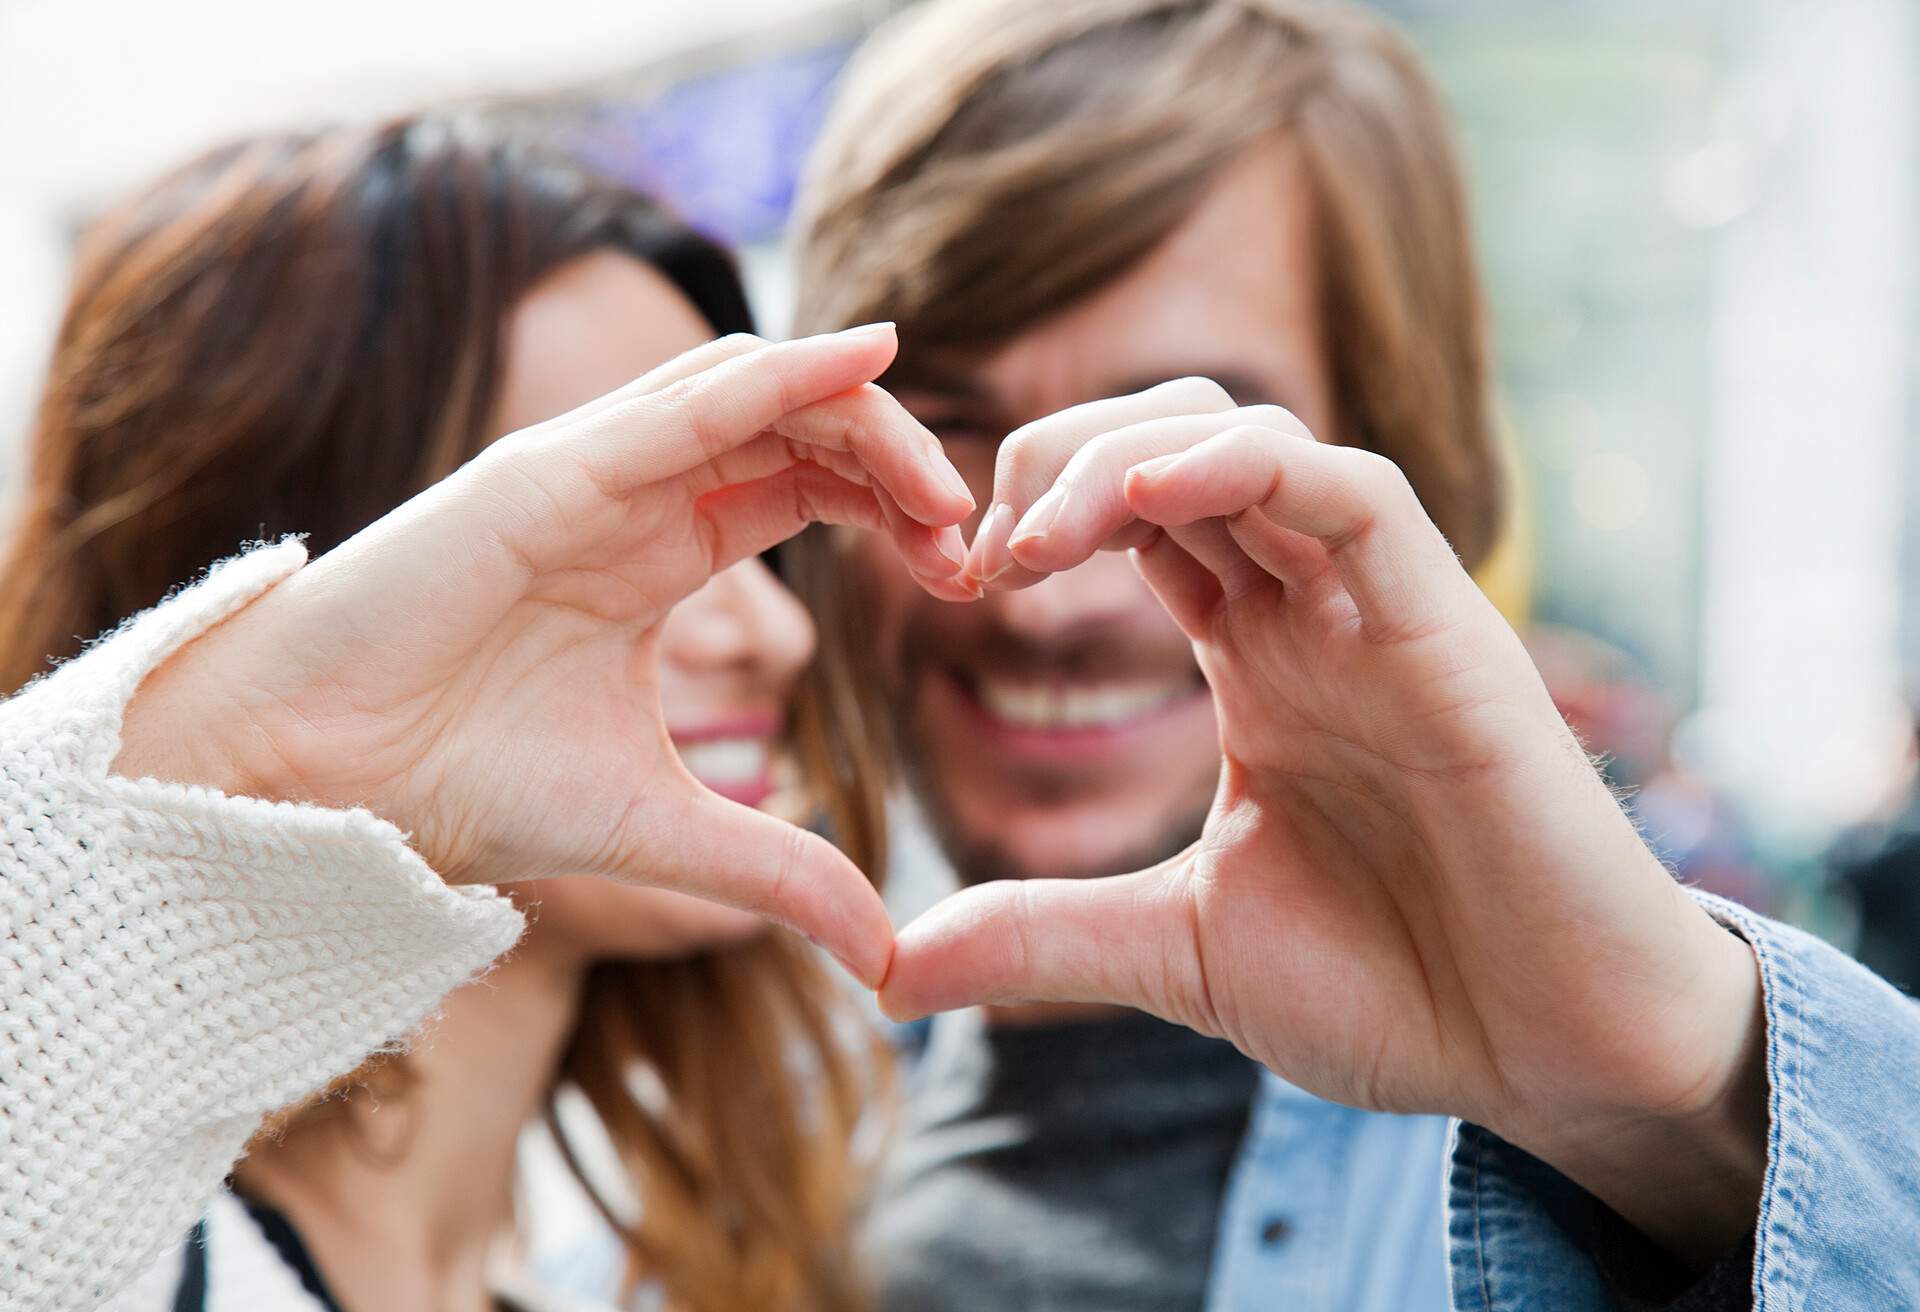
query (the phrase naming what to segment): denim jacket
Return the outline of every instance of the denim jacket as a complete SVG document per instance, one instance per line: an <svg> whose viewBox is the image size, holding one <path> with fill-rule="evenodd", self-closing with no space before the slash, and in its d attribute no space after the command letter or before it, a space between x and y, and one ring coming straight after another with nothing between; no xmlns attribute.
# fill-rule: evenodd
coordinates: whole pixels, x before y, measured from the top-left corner
<svg viewBox="0 0 1920 1312"><path fill-rule="evenodd" d="M1268 1075L1263 1080L1221 1207L1206 1307L1216 1312L1622 1312L1593 1254L1555 1222L1579 1189L1481 1128L1439 1118L1362 1112L1326 1102ZM1766 1018L1771 1121L1768 1163L1755 1234L1751 1304L1755 1312L1878 1312L1920 1308L1920 1008L1825 943L1715 898L1695 894L1710 914L1753 946L1760 965ZM551 1272L557 1288L578 1288L586 1268L578 1248Z"/></svg>
<svg viewBox="0 0 1920 1312"><path fill-rule="evenodd" d="M1208 1301L1209 1312L1262 1312L1289 1307L1331 1312L1474 1312L1613 1312L1621 1306L1590 1253L1553 1219L1580 1190L1479 1127L1428 1117L1397 1117L1340 1108L1269 1077L1263 1086L1223 1203ZM1752 945L1759 961L1765 1002L1771 1126L1767 1169L1755 1236L1751 1307L1760 1312L1920 1308L1920 1009L1842 954L1809 936L1698 893L1709 913Z"/></svg>
<svg viewBox="0 0 1920 1312"><path fill-rule="evenodd" d="M1444 1312L1448 1308L1446 1182L1450 1122L1435 1116L1398 1116L1360 1111L1322 1100L1268 1074L1264 1078L1219 1212L1206 1312L1268 1312L1295 1308L1317 1312Z"/></svg>

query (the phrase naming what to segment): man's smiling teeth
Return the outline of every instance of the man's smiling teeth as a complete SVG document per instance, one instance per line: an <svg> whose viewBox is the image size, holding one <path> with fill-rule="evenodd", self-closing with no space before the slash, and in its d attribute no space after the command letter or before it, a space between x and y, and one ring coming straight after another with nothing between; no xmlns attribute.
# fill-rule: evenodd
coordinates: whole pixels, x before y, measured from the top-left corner
<svg viewBox="0 0 1920 1312"><path fill-rule="evenodd" d="M1015 728L1041 730L1064 730L1111 727L1135 721L1193 693L1194 685L1190 679L1165 679L1077 686L1015 682L984 678L975 686L980 703L993 717Z"/></svg>
<svg viewBox="0 0 1920 1312"><path fill-rule="evenodd" d="M724 785L745 785L763 779L771 767L770 744L758 739L720 739L680 746L679 753L688 771L706 783Z"/></svg>

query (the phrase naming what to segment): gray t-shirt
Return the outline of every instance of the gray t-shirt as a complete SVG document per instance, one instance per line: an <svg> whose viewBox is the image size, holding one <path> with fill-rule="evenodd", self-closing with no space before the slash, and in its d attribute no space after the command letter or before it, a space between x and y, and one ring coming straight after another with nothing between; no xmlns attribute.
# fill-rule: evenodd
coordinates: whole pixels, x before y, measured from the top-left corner
<svg viewBox="0 0 1920 1312"><path fill-rule="evenodd" d="M884 1170L865 1242L865 1257L876 1278L881 1312L1171 1312L1202 1307L1221 1197L1257 1088L1258 1068L1229 1045L1138 1013L1115 1019L1029 1027L983 1026L976 1015L943 1017L912 1085L902 1135Z"/></svg>

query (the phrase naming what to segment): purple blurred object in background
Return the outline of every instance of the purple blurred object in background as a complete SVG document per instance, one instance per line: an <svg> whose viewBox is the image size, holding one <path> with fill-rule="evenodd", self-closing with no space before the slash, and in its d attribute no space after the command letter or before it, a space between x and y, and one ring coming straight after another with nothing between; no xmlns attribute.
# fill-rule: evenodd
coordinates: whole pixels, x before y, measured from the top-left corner
<svg viewBox="0 0 1920 1312"><path fill-rule="evenodd" d="M776 237L785 226L804 159L829 102L833 83L852 52L852 43L838 43L756 58L684 80L653 96L598 106L579 130L578 151L583 160L622 182L661 198L694 226L718 240L735 246Z"/></svg>

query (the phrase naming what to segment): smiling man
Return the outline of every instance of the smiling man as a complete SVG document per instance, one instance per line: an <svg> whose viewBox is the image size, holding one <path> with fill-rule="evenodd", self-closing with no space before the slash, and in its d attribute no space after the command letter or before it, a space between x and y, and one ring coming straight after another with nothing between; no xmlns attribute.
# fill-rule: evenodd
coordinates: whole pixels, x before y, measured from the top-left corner
<svg viewBox="0 0 1920 1312"><path fill-rule="evenodd" d="M1281 403L1314 429L1393 457L1468 563L1484 557L1498 526L1499 484L1488 411L1482 304L1446 114L1413 57L1384 25L1347 10L1304 5L1120 3L933 4L875 40L851 72L812 165L800 225L801 328L873 317L898 319L903 355L886 382L942 440L985 504L1000 438L1022 424L1072 405L1192 374L1221 381L1240 403ZM1131 868L1191 841L1212 795L1219 755L1211 708L1187 643L1120 554L970 608L926 601L876 552L864 574L883 593L872 616L882 682L895 702L902 754L964 879L1099 873Z"/></svg>
<svg viewBox="0 0 1920 1312"><path fill-rule="evenodd" d="M1483 560L1499 528L1500 486L1491 429L1482 301L1447 113L1414 56L1386 24L1349 7L1281 0L935 0L877 37L848 75L811 167L799 224L800 329L896 319L903 348L885 383L940 439L987 509L1005 435L1066 408L1197 374L1220 382L1239 405L1284 405L1318 434L1391 457L1467 565ZM1448 1306L1442 1190L1445 1121L1354 1112L1263 1076L1231 1045L1116 1008L1050 1005L940 1018L880 1200L870 1244L885 1307L904 1309L1278 1307L1415 1310ZM897 757L963 882L1110 875L1160 862L1198 838L1218 783L1221 737L1190 643L1120 552L966 606L930 600L879 544L847 535L822 610L839 616L887 707ZM1002 543L1013 526L1003 506L968 530Z"/></svg>

